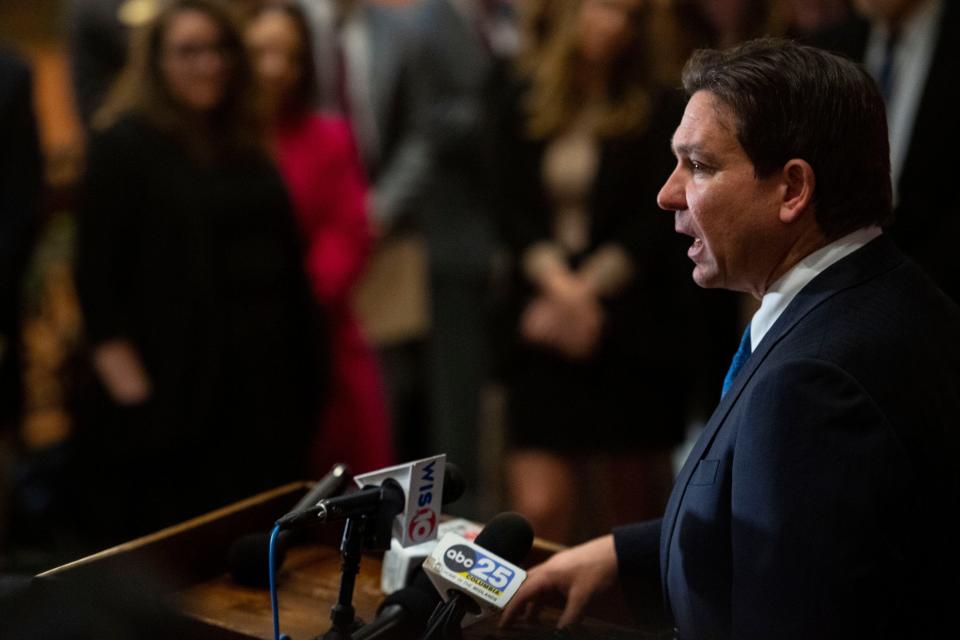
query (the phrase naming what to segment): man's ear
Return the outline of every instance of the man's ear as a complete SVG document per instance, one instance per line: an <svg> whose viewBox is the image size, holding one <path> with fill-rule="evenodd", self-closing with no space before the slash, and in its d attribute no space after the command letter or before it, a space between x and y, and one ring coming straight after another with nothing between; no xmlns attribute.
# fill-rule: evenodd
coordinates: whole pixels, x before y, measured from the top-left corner
<svg viewBox="0 0 960 640"><path fill-rule="evenodd" d="M795 222L807 211L812 203L816 180L814 172L810 164L802 159L791 159L784 166L781 173L784 189L780 208L779 217L783 223L788 224Z"/></svg>

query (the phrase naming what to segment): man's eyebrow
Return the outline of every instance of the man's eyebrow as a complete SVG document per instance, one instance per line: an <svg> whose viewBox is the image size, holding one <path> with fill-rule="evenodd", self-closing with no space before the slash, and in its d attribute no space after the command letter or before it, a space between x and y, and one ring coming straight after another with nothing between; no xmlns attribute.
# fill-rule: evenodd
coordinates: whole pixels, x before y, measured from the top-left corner
<svg viewBox="0 0 960 640"><path fill-rule="evenodd" d="M671 139L671 148L675 156L689 157L692 155L697 155L707 162L714 161L715 157L700 145L694 144L675 144Z"/></svg>

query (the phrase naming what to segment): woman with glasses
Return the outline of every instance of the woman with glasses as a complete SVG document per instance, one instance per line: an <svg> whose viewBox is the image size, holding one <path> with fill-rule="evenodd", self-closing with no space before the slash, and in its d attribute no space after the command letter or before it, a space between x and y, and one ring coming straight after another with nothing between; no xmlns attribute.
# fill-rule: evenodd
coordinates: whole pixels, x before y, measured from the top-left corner
<svg viewBox="0 0 960 640"><path fill-rule="evenodd" d="M81 454L84 497L99 492L95 503L124 504L122 517L102 524L108 538L139 534L303 476L318 395L318 320L302 265L300 241L284 185L263 146L251 94L251 76L242 40L226 7L213 0L173 0L136 36L129 64L110 99L95 120L98 130L91 143L78 222L78 288L95 376L95 390L81 398L76 442Z"/></svg>

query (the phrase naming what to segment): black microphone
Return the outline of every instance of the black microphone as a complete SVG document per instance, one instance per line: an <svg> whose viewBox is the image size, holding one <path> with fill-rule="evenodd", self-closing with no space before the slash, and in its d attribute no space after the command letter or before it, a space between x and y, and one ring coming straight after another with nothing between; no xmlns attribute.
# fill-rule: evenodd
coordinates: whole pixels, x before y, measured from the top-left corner
<svg viewBox="0 0 960 640"><path fill-rule="evenodd" d="M344 463L336 463L327 474L316 483L286 515L290 515L307 508L314 506L321 500L340 495L346 488L347 484L352 477L351 471L348 465Z"/></svg>
<svg viewBox="0 0 960 640"><path fill-rule="evenodd" d="M393 640L413 640L421 635L431 614L441 601L439 594L421 567L414 572L411 584L387 596L378 608L376 618L356 631L352 635L352 640L377 640L389 638Z"/></svg>
<svg viewBox="0 0 960 640"><path fill-rule="evenodd" d="M402 488L395 480L388 478L379 485L368 485L353 493L322 500L315 506L282 517L275 523L283 530L290 530L321 523L342 520L358 516L376 514L386 517L399 514L405 508L405 496Z"/></svg>
<svg viewBox="0 0 960 640"><path fill-rule="evenodd" d="M324 499L312 507L289 513L277 521L282 530L290 530L321 523L341 520L356 516L376 514L384 517L397 515L405 508L406 500L403 490L396 481L389 478L379 485L370 485L350 494ZM448 463L445 467L442 504L447 504L459 498L466 489L462 474L456 465Z"/></svg>
<svg viewBox="0 0 960 640"><path fill-rule="evenodd" d="M447 505L455 502L465 493L466 483L463 474L459 467L455 463L447 462L445 466L444 477L444 484L441 499L441 505Z"/></svg>
<svg viewBox="0 0 960 640"><path fill-rule="evenodd" d="M515 565L521 564L532 547L534 536L532 527L527 519L515 512L505 512L494 517L478 535L474 542L478 546L485 548L497 556ZM467 613L478 614L482 611L479 606L471 597L459 590L451 590L450 598L436 608L427 623L428 628L422 640L445 640L462 638L461 625L464 617Z"/></svg>
<svg viewBox="0 0 960 640"><path fill-rule="evenodd" d="M245 586L264 588L269 587L269 575L268 558L270 533L257 532L241 536L230 545L227 554L227 565L234 581ZM315 505L321 500L341 494L352 476L349 468L346 464L338 463L313 486L284 517L291 516L304 509ZM292 543L289 532L283 532L278 537L276 548L276 561L278 569L283 564L287 546Z"/></svg>

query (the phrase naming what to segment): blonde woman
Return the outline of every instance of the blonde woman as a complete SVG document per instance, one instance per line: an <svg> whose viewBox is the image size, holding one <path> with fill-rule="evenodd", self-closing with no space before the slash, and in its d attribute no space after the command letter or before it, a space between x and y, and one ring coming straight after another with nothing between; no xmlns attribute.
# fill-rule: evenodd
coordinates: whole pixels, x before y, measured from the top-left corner
<svg viewBox="0 0 960 640"><path fill-rule="evenodd" d="M688 333L685 329L690 287L670 216L657 211L655 195L671 165L669 140L680 106L653 85L645 31L649 8L642 0L583 0L569 3L555 19L535 65L518 85L501 118L502 140L503 234L514 256L515 274L506 327L503 375L508 391L511 451L508 461L508 487L513 507L531 518L536 534L567 543L616 523L656 515L663 507L672 480L669 451L682 434L685 408Z"/></svg>

